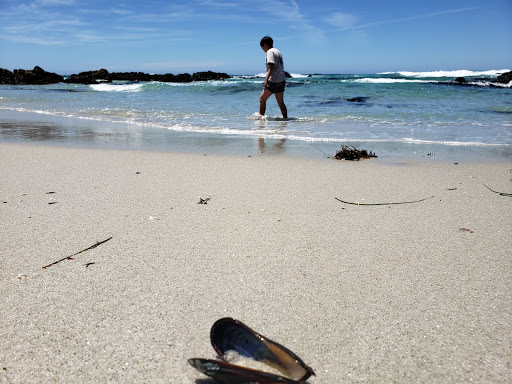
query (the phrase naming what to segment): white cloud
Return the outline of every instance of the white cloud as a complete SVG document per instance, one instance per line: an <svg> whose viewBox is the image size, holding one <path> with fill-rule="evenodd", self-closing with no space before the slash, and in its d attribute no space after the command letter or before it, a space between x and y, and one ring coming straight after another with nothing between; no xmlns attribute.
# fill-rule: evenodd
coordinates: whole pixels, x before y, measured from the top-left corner
<svg viewBox="0 0 512 384"><path fill-rule="evenodd" d="M344 29L349 29L353 27L356 25L359 19L358 17L351 14L345 13L335 13L330 16L331 17L326 18L326 21L330 24L336 27Z"/></svg>

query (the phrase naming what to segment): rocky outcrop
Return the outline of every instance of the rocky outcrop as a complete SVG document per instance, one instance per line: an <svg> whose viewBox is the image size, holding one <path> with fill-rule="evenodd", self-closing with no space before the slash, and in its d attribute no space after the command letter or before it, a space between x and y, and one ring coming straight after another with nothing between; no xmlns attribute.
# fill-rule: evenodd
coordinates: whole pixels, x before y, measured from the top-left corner
<svg viewBox="0 0 512 384"><path fill-rule="evenodd" d="M225 73L218 73L210 71L206 71L208 72L198 72L193 74L192 77L192 81L200 81L219 80L223 80L230 77L230 76Z"/></svg>
<svg viewBox="0 0 512 384"><path fill-rule="evenodd" d="M12 82L13 77L13 73L10 71L6 69L0 68L0 84L11 84Z"/></svg>
<svg viewBox="0 0 512 384"><path fill-rule="evenodd" d="M496 82L502 84L509 84L512 80L512 71L501 74L497 77Z"/></svg>
<svg viewBox="0 0 512 384"><path fill-rule="evenodd" d="M32 85L42 85L58 83L63 81L65 79L60 75L53 73L44 71L41 67L37 66L33 70L29 70L17 69L12 72L6 69L0 69L0 84L8 84L19 85L23 84Z"/></svg>
<svg viewBox="0 0 512 384"><path fill-rule="evenodd" d="M476 87L474 86L483 87L504 87L500 84L509 84L512 80L512 71L500 74L494 82L489 79L481 78L475 77L477 78L469 78L469 80L464 77L459 77L455 78L453 82L443 82L437 83L443 85L456 85L467 86Z"/></svg>
<svg viewBox="0 0 512 384"><path fill-rule="evenodd" d="M101 69L96 71L90 71L82 72L78 74L74 74L67 78L64 82L68 83L89 84L98 84L100 80L110 82L109 78L110 74L106 69Z"/></svg>
<svg viewBox="0 0 512 384"><path fill-rule="evenodd" d="M159 74L153 75L140 72L117 72L109 73L106 69L101 69L97 71L82 72L76 75L72 75L64 81L67 83L96 84L100 82L125 81L148 81L171 82L178 82L183 83L195 81L222 80L231 77L225 73L219 73L210 71L194 73L193 75L186 73L176 75L172 74Z"/></svg>
<svg viewBox="0 0 512 384"><path fill-rule="evenodd" d="M172 74L156 74L154 75L141 72L115 72L111 73L105 69L82 72L70 76L65 80L63 76L45 71L41 68L37 66L32 70L24 70L20 69L12 71L0 68L0 84L11 84L15 85L32 84L37 85L52 84L61 82L77 84L97 84L102 82L123 81L148 81L171 82L178 82L183 83L195 81L223 80L232 77L227 74L209 71L203 72L197 72L192 75L185 73L176 75Z"/></svg>
<svg viewBox="0 0 512 384"><path fill-rule="evenodd" d="M106 79L110 81L122 80L127 81L150 81L152 80L151 75L141 72L115 72L109 74Z"/></svg>

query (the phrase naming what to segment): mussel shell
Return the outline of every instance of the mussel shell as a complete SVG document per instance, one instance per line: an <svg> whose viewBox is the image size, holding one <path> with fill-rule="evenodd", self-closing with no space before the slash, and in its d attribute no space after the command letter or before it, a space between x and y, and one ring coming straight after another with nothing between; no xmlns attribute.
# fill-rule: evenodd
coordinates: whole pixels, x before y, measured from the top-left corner
<svg viewBox="0 0 512 384"><path fill-rule="evenodd" d="M216 382L224 384L273 384L277 383L290 384L299 384L300 382L288 379L282 376L239 366L223 361L195 358L187 360L197 370L213 379Z"/></svg>
<svg viewBox="0 0 512 384"><path fill-rule="evenodd" d="M315 374L312 368L307 365L295 354L285 347L259 334L240 321L230 318L222 318L213 324L210 335L212 345L221 358L225 360L225 356L228 351L232 350L243 356L262 362L275 368L291 379L300 382L307 380L310 376Z"/></svg>

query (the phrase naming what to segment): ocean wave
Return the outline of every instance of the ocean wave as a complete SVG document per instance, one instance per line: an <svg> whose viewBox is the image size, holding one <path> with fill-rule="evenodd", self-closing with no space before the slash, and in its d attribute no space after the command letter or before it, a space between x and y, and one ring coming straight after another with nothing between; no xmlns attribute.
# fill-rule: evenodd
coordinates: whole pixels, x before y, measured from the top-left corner
<svg viewBox="0 0 512 384"><path fill-rule="evenodd" d="M444 70L436 71L419 72L405 71L389 72L377 73L380 75L391 75L396 74L407 77L435 78L444 77L454 77L452 78L461 77L469 77L486 76L495 77L503 73L511 71L509 69L503 69L499 70L488 70L484 71L464 70L442 71Z"/></svg>
<svg viewBox="0 0 512 384"><path fill-rule="evenodd" d="M139 92L144 85L144 83L134 83L124 84L104 83L98 84L90 84L90 88L98 92Z"/></svg>
<svg viewBox="0 0 512 384"><path fill-rule="evenodd" d="M477 147L506 147L511 145L509 144L490 143L474 142L449 141L435 140L427 140L408 138L402 138L399 142L414 144L422 144L437 145L454 146Z"/></svg>
<svg viewBox="0 0 512 384"><path fill-rule="evenodd" d="M435 82L435 80L415 80L403 79L381 78L360 78L362 79L344 80L340 80L341 82L345 82L368 83L383 84L402 83L424 83Z"/></svg>
<svg viewBox="0 0 512 384"><path fill-rule="evenodd" d="M313 132L301 123L307 123L308 118L292 118L284 130L283 120L277 117L264 119L271 124L258 125L242 129L219 125L206 125L188 124L184 122L176 122L141 121L128 116L106 115L85 116L75 113L22 108L5 108L0 105L0 110L4 109L25 112L84 120L118 124L129 124L133 126L148 127L165 129L170 131L195 133L228 135L242 137L252 137L274 139L285 139L304 142L345 143L399 143L417 145L435 145L461 147L493 147L510 148L510 143L489 143L472 140L464 141L455 141L439 139L434 140L406 137L379 137L371 138L358 135L354 137L354 132L340 132L340 135L333 135L326 132ZM248 118L256 117L256 113Z"/></svg>
<svg viewBox="0 0 512 384"><path fill-rule="evenodd" d="M292 76L292 78L306 78L310 76L308 75L300 74L296 73L290 73L290 76ZM264 78L266 77L266 73L258 73L260 74L256 74L252 77L262 78Z"/></svg>
<svg viewBox="0 0 512 384"><path fill-rule="evenodd" d="M507 84L499 83L497 82L482 81L478 82L470 82L467 84L478 86L489 87L487 86L495 87L508 88L512 88L512 81L511 81Z"/></svg>

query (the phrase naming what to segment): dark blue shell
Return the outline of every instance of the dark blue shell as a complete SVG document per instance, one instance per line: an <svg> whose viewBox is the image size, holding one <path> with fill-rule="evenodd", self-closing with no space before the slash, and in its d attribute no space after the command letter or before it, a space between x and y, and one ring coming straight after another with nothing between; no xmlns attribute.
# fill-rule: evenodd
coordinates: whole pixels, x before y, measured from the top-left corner
<svg viewBox="0 0 512 384"><path fill-rule="evenodd" d="M300 384L299 382L285 378L285 377L235 365L222 361L194 358L188 360L189 364L202 373L210 377L216 382L226 384L274 384L278 383L289 384Z"/></svg>
<svg viewBox="0 0 512 384"><path fill-rule="evenodd" d="M274 367L288 376L292 379L302 382L314 374L314 371L308 366L296 355L291 351L285 347L259 334L241 322L231 318L222 318L213 324L210 335L212 346L223 360L227 352L232 350L245 357L248 357Z"/></svg>

